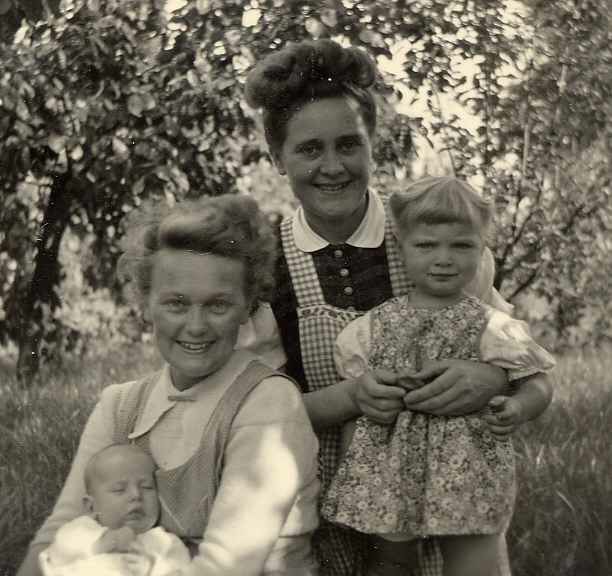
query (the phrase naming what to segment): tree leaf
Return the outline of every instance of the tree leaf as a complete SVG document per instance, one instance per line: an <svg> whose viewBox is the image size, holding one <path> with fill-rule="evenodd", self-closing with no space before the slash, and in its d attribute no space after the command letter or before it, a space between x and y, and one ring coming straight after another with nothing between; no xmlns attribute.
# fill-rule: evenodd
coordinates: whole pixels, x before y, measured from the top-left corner
<svg viewBox="0 0 612 576"><path fill-rule="evenodd" d="M51 134L48 138L47 144L54 152L58 154L65 149L66 145L66 137L63 135L55 134Z"/></svg>
<svg viewBox="0 0 612 576"><path fill-rule="evenodd" d="M72 149L70 153L70 157L73 161L77 162L81 160L83 158L84 152L81 146L79 145L78 145Z"/></svg>
<svg viewBox="0 0 612 576"><path fill-rule="evenodd" d="M305 21L304 26L307 32L314 38L318 38L325 33L325 28L323 24L317 19L312 16Z"/></svg>
<svg viewBox="0 0 612 576"><path fill-rule="evenodd" d="M139 94L132 94L128 99L127 106L128 110L133 116L140 117L145 107L145 104Z"/></svg>
<svg viewBox="0 0 612 576"><path fill-rule="evenodd" d="M128 156L129 152L128 148L124 142L120 139L116 137L112 137L112 145L113 153L117 156L124 158Z"/></svg>
<svg viewBox="0 0 612 576"><path fill-rule="evenodd" d="M321 20L327 27L334 28L337 24L338 19L337 18L337 14L335 9L331 8L324 8L320 14Z"/></svg>

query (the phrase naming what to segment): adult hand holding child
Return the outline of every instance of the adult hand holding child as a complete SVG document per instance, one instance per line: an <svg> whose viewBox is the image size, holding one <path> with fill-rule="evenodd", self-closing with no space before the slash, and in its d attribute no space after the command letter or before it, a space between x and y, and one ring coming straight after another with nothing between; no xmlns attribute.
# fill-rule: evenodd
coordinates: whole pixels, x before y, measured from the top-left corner
<svg viewBox="0 0 612 576"><path fill-rule="evenodd" d="M416 379L423 381L423 385L405 394L404 399L405 407L411 410L449 416L465 414L480 409L493 394L502 392L507 385L507 376L505 371L497 366L469 360L451 359L431 360L419 371L412 376Z"/></svg>

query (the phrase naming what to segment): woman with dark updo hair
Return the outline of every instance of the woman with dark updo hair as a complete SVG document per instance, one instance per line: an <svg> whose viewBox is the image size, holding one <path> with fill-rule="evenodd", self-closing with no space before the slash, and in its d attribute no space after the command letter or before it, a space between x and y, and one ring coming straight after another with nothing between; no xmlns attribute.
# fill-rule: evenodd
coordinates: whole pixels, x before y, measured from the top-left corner
<svg viewBox="0 0 612 576"><path fill-rule="evenodd" d="M277 292L271 307L286 356L285 371L301 384L306 407L320 442L319 471L323 495L339 463L340 433L342 423L363 414L378 422L392 422L403 408L440 415L467 414L484 408L490 399L508 386L503 369L472 361L450 360L430 364L420 377L429 383L409 393L396 385L396 375L387 372L367 373L354 380L341 380L334 367L333 352L336 336L350 321L393 296L405 294L410 285L402 267L384 197L371 190L372 148L376 133L376 100L372 90L377 73L375 64L363 51L325 39L289 44L261 60L250 73L245 89L249 105L260 110L270 154L279 172L287 176L291 189L301 204L293 216L280 223L281 248L276 265ZM390 560L380 553L381 542L323 520L313 539L322 576L352 576L366 574L400 574L443 575L442 559L434 538L423 543L420 566L413 566L414 557ZM509 306L493 288L494 264L490 251L484 251L477 276L470 287L473 294L504 310ZM508 573L504 541L500 543L500 574Z"/></svg>

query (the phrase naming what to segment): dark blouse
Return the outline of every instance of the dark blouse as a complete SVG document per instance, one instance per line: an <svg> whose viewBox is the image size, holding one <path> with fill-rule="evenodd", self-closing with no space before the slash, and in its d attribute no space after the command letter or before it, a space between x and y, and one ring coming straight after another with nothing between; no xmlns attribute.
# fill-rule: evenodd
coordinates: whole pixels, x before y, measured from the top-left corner
<svg viewBox="0 0 612 576"><path fill-rule="evenodd" d="M388 270L386 250L384 242L379 248L360 248L345 244L330 245L312 253L319 280L326 303L339 308L366 312L393 296ZM298 332L297 303L286 260L279 241L279 254L276 264L276 296L271 305L280 333L282 342L287 358L286 372L299 383L303 391L307 391Z"/></svg>

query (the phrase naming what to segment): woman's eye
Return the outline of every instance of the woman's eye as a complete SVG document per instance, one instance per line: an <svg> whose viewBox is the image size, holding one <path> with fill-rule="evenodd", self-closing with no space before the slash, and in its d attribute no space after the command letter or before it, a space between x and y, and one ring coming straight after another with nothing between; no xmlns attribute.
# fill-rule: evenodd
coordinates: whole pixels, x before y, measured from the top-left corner
<svg viewBox="0 0 612 576"><path fill-rule="evenodd" d="M229 303L225 301L219 301L217 302L213 302L210 306L210 310L214 313L218 314L222 314L228 311L230 307Z"/></svg>
<svg viewBox="0 0 612 576"><path fill-rule="evenodd" d="M169 309L173 311L179 311L183 310L186 306L186 304L183 300L179 299L172 299L164 302L164 306Z"/></svg>
<svg viewBox="0 0 612 576"><path fill-rule="evenodd" d="M305 144L300 147L299 150L300 153L308 157L315 157L319 152L320 148L317 144L313 143L309 144Z"/></svg>
<svg viewBox="0 0 612 576"><path fill-rule="evenodd" d="M460 249L469 249L473 247L473 244L469 242L458 242L454 244L454 247Z"/></svg>
<svg viewBox="0 0 612 576"><path fill-rule="evenodd" d="M429 249L433 248L434 244L430 242L418 242L414 245L418 248L421 249Z"/></svg>

